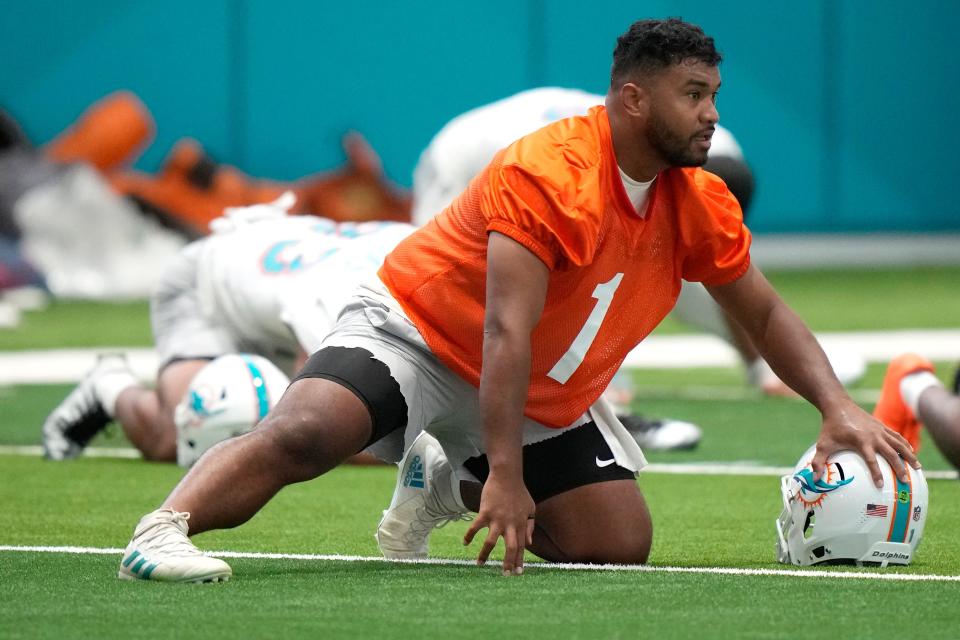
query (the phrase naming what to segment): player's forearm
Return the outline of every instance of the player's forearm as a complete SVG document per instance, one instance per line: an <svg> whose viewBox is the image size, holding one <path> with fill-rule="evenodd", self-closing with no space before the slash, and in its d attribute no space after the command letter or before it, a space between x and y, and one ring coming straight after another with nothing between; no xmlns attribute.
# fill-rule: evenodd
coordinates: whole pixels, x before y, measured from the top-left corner
<svg viewBox="0 0 960 640"><path fill-rule="evenodd" d="M488 238L486 299L483 352L479 397L483 434L491 476L522 487L522 423L530 379L531 361L531 334L538 323L544 308L549 275L546 265L535 255L512 238L492 231Z"/></svg>
<svg viewBox="0 0 960 640"><path fill-rule="evenodd" d="M751 336L755 344L775 373L789 386L819 409L824 414L839 408L851 400L836 377L830 364L818 342L804 323L785 303L780 302L771 308L768 315L759 332Z"/></svg>
<svg viewBox="0 0 960 640"><path fill-rule="evenodd" d="M509 476L513 479L522 478L522 430L523 414L529 383L530 359L530 347L529 336L506 331L494 330L485 334L479 397L482 429L491 474Z"/></svg>
<svg viewBox="0 0 960 640"><path fill-rule="evenodd" d="M708 290L721 306L742 326L757 349L781 380L814 405L825 415L845 410L852 402L837 379L823 351L803 321L783 301L756 267L751 265L744 275L733 282L718 286L708 286Z"/></svg>

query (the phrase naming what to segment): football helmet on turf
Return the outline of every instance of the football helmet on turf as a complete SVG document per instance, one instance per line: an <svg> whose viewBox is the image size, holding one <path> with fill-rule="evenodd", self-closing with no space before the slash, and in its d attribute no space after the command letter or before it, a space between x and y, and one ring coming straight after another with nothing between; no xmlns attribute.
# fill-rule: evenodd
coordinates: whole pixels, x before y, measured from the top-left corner
<svg viewBox="0 0 960 640"><path fill-rule="evenodd" d="M184 397L175 409L174 419L177 430L177 464L189 468L207 450L219 442L248 432L274 407L290 382L287 376L269 361L260 356L245 354L231 354L214 359L200 370L193 378Z"/></svg>
<svg viewBox="0 0 960 640"><path fill-rule="evenodd" d="M884 486L880 489L875 486L864 459L853 451L843 451L830 456L824 476L815 481L810 464L815 453L815 445L804 453L792 473L781 478L783 510L776 522L778 562L806 566L826 563L878 564L883 567L892 564L905 565L910 563L921 540L928 510L928 489L922 471L906 465L910 480L905 483L898 479L887 462L878 455L877 461L883 474Z"/></svg>

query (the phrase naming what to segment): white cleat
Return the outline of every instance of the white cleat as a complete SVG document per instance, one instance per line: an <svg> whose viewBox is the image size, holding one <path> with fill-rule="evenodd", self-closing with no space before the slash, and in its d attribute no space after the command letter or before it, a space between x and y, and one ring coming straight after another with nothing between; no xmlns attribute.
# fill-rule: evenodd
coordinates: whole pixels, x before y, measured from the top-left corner
<svg viewBox="0 0 960 640"><path fill-rule="evenodd" d="M121 355L103 355L98 358L96 365L80 382L77 386L49 415L44 423L42 431L42 440L45 458L53 460L64 460L78 457L90 441L112 421L104 408L98 389L98 382L108 376L129 376L132 382L133 378L125 358Z"/></svg>
<svg viewBox="0 0 960 640"><path fill-rule="evenodd" d="M149 580L167 582L190 583L225 582L232 576L231 567L221 560L206 556L187 537L189 513L181 513L166 509L159 509L143 517L137 525L132 539L125 549L117 577L123 580Z"/></svg>
<svg viewBox="0 0 960 640"><path fill-rule="evenodd" d="M856 384L862 379L866 372L867 363L863 356L851 350L825 343L822 347L837 378L843 386L848 387ZM758 358L747 365L746 378L748 383L758 388L764 395L778 397L798 397L797 393L782 381L767 363L762 358Z"/></svg>
<svg viewBox="0 0 960 640"><path fill-rule="evenodd" d="M386 559L421 559L427 557L429 536L433 530L455 520L469 520L468 511L462 503L459 492L459 482L438 441L426 432L422 432L414 441L399 464L398 479L390 506L384 513L376 534L377 544Z"/></svg>
<svg viewBox="0 0 960 640"><path fill-rule="evenodd" d="M699 427L689 422L667 419L649 419L635 415L621 415L617 416L642 449L646 451L661 451L688 450L696 448L702 437L702 432Z"/></svg>
<svg viewBox="0 0 960 640"><path fill-rule="evenodd" d="M854 351L831 345L824 345L824 351L833 370L840 383L846 387L856 384L864 377L867 367L866 359L860 354Z"/></svg>

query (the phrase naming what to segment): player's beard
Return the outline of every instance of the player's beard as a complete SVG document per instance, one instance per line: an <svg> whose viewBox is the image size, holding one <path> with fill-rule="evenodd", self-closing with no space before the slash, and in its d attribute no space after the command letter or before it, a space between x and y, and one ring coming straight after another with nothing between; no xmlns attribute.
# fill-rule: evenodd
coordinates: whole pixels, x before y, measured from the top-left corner
<svg viewBox="0 0 960 640"><path fill-rule="evenodd" d="M707 152L692 148L694 138L690 136L683 136L672 129L664 119L660 118L656 112L651 112L647 130L647 141L671 167L696 167L704 165L707 160Z"/></svg>

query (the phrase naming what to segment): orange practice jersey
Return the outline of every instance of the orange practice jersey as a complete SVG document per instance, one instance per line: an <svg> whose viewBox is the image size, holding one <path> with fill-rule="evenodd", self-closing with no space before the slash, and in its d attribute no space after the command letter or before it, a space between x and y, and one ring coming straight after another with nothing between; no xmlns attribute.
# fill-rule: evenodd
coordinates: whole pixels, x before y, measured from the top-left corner
<svg viewBox="0 0 960 640"><path fill-rule="evenodd" d="M565 119L526 136L497 154L491 163L448 208L389 253L379 275L435 353L449 368L479 387L482 355L488 232L495 231L508 236L538 256L550 270L544 313L533 333L530 383L525 413L534 420L555 428L572 424L600 396L630 350L643 340L672 309L679 293L681 278L716 285L737 280L749 267L750 232L744 227L740 207L721 179L699 169L671 169L661 172L648 193L645 217L639 216L626 196L615 159L606 109L598 106L582 117Z"/></svg>

